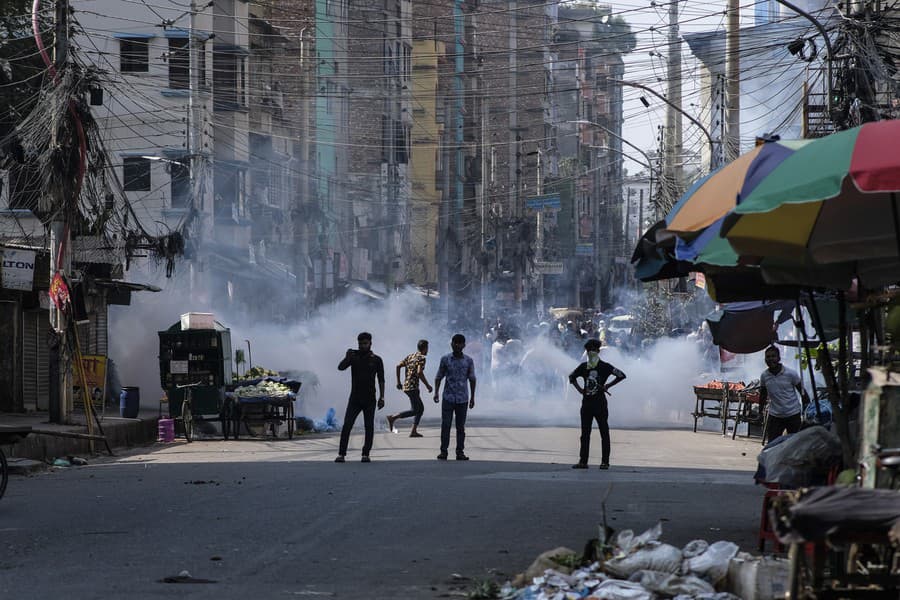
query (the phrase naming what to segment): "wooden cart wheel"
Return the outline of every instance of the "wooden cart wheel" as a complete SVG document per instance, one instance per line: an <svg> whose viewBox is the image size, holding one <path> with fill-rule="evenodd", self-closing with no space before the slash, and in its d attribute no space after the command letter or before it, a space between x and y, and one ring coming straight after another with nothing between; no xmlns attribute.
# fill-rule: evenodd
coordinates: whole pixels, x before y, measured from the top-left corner
<svg viewBox="0 0 900 600"><path fill-rule="evenodd" d="M293 402L290 402L287 407L287 419L288 439L292 439L293 437L295 426L294 413L294 409Z"/></svg>
<svg viewBox="0 0 900 600"><path fill-rule="evenodd" d="M192 440L193 428L193 420L190 403L186 400L182 405L182 422L184 430L185 439L189 444Z"/></svg>
<svg viewBox="0 0 900 600"><path fill-rule="evenodd" d="M0 499L4 495L8 480L8 464L5 456L1 448L0 451Z"/></svg>

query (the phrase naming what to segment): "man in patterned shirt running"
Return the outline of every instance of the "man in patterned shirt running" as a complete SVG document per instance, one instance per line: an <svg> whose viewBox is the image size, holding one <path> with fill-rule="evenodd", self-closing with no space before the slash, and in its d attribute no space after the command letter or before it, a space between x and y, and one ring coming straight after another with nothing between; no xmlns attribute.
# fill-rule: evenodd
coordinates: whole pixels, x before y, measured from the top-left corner
<svg viewBox="0 0 900 600"><path fill-rule="evenodd" d="M423 339L418 342L416 352L405 357L396 367L397 389L404 391L410 400L411 409L394 415L387 415L387 421L390 429L393 433L395 420L410 417L414 417L413 425L411 430L410 437L423 437L417 430L419 424L424 411L424 406L420 394L420 381L424 383L429 393L432 392L432 388L424 374L424 369L428 352L428 341ZM405 368L405 381L401 384L400 374L401 368Z"/></svg>

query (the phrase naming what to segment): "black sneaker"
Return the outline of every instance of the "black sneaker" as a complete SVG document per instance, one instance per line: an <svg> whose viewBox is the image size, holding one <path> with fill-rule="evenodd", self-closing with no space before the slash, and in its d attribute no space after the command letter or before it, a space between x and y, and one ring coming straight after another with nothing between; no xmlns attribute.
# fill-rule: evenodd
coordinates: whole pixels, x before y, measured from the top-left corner
<svg viewBox="0 0 900 600"><path fill-rule="evenodd" d="M609 463L602 463L599 465L599 469L604 470L608 470L610 467Z"/></svg>
<svg viewBox="0 0 900 600"><path fill-rule="evenodd" d="M580 462L575 464L570 468L575 469L587 469L588 465L585 463Z"/></svg>
<svg viewBox="0 0 900 600"><path fill-rule="evenodd" d="M345 458L344 455L339 455L335 458L334 462L339 463L343 463L345 462Z"/></svg>
<svg viewBox="0 0 900 600"><path fill-rule="evenodd" d="M468 461L469 459L469 457L464 454L457 454L456 456L456 460L461 461Z"/></svg>
<svg viewBox="0 0 900 600"><path fill-rule="evenodd" d="M438 460L447 460L448 455L446 454L448 453L441 452L437 457Z"/></svg>
<svg viewBox="0 0 900 600"><path fill-rule="evenodd" d="M363 455L361 459L361 462L364 463L370 463L371 461L370 457L367 455Z"/></svg>

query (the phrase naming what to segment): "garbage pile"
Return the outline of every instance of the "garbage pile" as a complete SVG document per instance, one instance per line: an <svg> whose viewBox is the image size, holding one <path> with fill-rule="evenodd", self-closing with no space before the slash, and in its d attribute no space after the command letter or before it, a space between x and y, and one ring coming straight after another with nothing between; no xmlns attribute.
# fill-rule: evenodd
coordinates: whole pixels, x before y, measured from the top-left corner
<svg viewBox="0 0 900 600"><path fill-rule="evenodd" d="M652 600L673 598L677 600L759 600L776 597L783 589L787 571L785 561L759 558L740 552L738 546L732 542L695 540L680 548L661 542L662 526L658 525L637 536L630 530L621 531L607 544L595 541L595 560L588 565L574 568L581 560L573 551L561 548L545 553L523 574L500 590L499 598L506 600Z"/></svg>

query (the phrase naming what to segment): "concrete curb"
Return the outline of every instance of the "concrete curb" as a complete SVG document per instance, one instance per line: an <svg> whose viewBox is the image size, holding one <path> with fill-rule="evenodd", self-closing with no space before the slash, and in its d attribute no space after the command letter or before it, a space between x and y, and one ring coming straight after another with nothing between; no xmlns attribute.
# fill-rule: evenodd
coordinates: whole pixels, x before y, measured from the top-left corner
<svg viewBox="0 0 900 600"><path fill-rule="evenodd" d="M50 461L56 457L75 456L90 456L89 441L33 433L14 445L2 447L8 458L23 458L38 461ZM107 440L113 449L154 443L157 438L157 419L138 419L108 418L103 421L103 427ZM95 453L105 454L106 450L103 441L94 441ZM87 432L83 427L71 430L82 433Z"/></svg>
<svg viewBox="0 0 900 600"><path fill-rule="evenodd" d="M9 458L8 463L9 473L13 475L29 475L46 470L49 466L45 463L41 461L34 460L23 458Z"/></svg>

